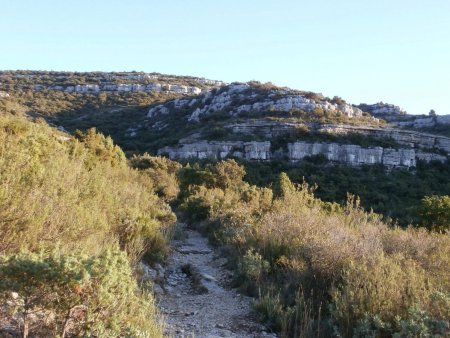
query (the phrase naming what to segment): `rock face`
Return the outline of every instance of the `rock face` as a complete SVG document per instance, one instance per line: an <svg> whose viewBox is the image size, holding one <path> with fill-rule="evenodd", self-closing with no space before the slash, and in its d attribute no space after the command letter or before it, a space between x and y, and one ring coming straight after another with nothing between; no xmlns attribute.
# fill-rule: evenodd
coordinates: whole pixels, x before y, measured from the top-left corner
<svg viewBox="0 0 450 338"><path fill-rule="evenodd" d="M436 116L436 123L439 124L450 124L450 115L440 115Z"/></svg>
<svg viewBox="0 0 450 338"><path fill-rule="evenodd" d="M391 104L381 102L373 104L368 104L362 103L356 107L362 110L370 113L373 115L386 115L384 114L395 115L406 114L406 113L403 109L398 106Z"/></svg>
<svg viewBox="0 0 450 338"><path fill-rule="evenodd" d="M440 124L450 124L450 115L438 115L434 116L426 115L414 115L408 114L403 109L396 105L380 102L375 104L367 104L363 103L356 106L363 111L367 112L374 116L379 117L389 122L391 126L419 128L426 128L433 127Z"/></svg>
<svg viewBox="0 0 450 338"><path fill-rule="evenodd" d="M390 138L401 144L412 146L416 148L431 149L436 148L445 152L450 155L450 138L443 136L429 134L408 130L389 128L379 128L344 125L324 125L319 128L320 131L336 134L341 134L356 133L381 138Z"/></svg>
<svg viewBox="0 0 450 338"><path fill-rule="evenodd" d="M228 157L234 157L243 158L249 160L270 160L270 141L262 142L223 141L200 141L195 143L185 144L175 147L165 147L158 150L158 155L167 155L172 159L208 159L217 160L224 159Z"/></svg>
<svg viewBox="0 0 450 338"><path fill-rule="evenodd" d="M401 144L417 148L430 149L435 148L444 151L450 155L450 138L444 136L428 134L410 130L391 128L383 128L358 126L339 124L307 124L309 125L295 123L266 121L262 120L258 120L245 123L239 123L231 124L226 127L234 133L241 134L260 135L268 139L293 131L300 126L305 127L318 132L340 135L355 133L382 139L390 138Z"/></svg>
<svg viewBox="0 0 450 338"><path fill-rule="evenodd" d="M192 105L185 104L176 108L187 108L189 112L188 121L193 122L199 122L201 117L216 112L222 111L227 113L231 116L238 116L245 113L270 111L287 112L295 110L299 110L307 112L318 110L333 112L349 117L361 117L363 113L361 110L346 103L333 103L321 98L312 99L300 94L296 91L283 88L279 88L268 90L259 90L246 83L235 83L222 88L219 92L209 92L199 99L195 108L190 109ZM159 111L153 107L149 110L148 117L156 117ZM165 104L171 105L172 101Z"/></svg>
<svg viewBox="0 0 450 338"><path fill-rule="evenodd" d="M421 160L428 162L433 161L445 162L447 161L447 157L438 154L432 153L420 152L420 151L416 153L416 159Z"/></svg>
<svg viewBox="0 0 450 338"><path fill-rule="evenodd" d="M323 155L330 161L343 163L356 166L365 164L369 165L378 164L382 164L389 167L402 167L406 168L415 167L417 159L427 161L437 160L443 162L447 161L447 157L431 153L421 152L417 152L413 149L407 149L405 148L397 149L377 147L365 148L357 145L316 142L305 142L301 141L288 144L288 151L284 154L280 154L279 151L271 152L271 141L259 142L223 141L199 141L194 143L184 144L173 147L166 147L162 148L158 151L158 155L166 155L175 160L186 159L205 159L220 160L229 157L235 157L253 160L266 161L284 155L292 162L298 161L308 156Z"/></svg>
<svg viewBox="0 0 450 338"><path fill-rule="evenodd" d="M119 93L130 92L158 92L163 91L184 94L191 94L198 95L203 91L199 88L194 86L174 85L161 83L143 84L124 84L104 83L100 85L94 84L87 84L72 86L66 86L56 85L47 87L42 85L34 85L33 90L42 90L46 89L54 91L59 91L81 93L117 92Z"/></svg>
<svg viewBox="0 0 450 338"><path fill-rule="evenodd" d="M345 163L350 165L373 164L383 164L392 167L414 167L416 163L415 151L411 149L385 149L381 147L365 148L355 145L342 145L334 143L318 143L296 142L288 145L288 156L291 161L295 161L300 160L307 156L316 155L323 155L330 161Z"/></svg>
<svg viewBox="0 0 450 338"><path fill-rule="evenodd" d="M405 116L393 117L382 117L388 121L391 126L400 127L410 127L418 129L423 128L427 128L434 127L438 125L450 125L450 115L439 115L435 116L417 115L403 115Z"/></svg>
<svg viewBox="0 0 450 338"><path fill-rule="evenodd" d="M82 93L111 92L142 92L163 91L184 94L192 94L196 95L210 90L214 88L219 88L227 84L223 82L204 78L185 76L178 76L155 73L135 72L77 72L33 71L0 71L0 90L9 86L2 87L13 80L15 89L28 90L49 90ZM2 81L5 77L7 81Z"/></svg>

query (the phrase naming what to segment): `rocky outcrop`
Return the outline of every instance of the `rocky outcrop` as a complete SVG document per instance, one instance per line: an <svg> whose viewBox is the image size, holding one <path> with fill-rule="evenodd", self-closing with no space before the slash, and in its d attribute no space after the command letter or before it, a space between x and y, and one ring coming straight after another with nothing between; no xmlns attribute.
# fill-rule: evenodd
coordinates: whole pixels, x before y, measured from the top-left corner
<svg viewBox="0 0 450 338"><path fill-rule="evenodd" d="M383 139L389 138L395 140L397 143L420 149L431 149L435 148L444 151L450 155L450 138L444 136L428 134L410 130L391 128L372 127L338 124L304 124L284 122L277 122L262 120L256 120L243 123L235 123L227 126L233 133L254 135L254 133L268 139L294 131L299 127L308 128L313 131L339 135L344 135L354 133L373 137Z"/></svg>
<svg viewBox="0 0 450 338"><path fill-rule="evenodd" d="M417 152L413 149L402 148L398 149L375 147L366 148L356 145L319 142L308 142L300 141L288 144L287 152L280 154L280 149L273 153L271 150L271 142L213 141L197 141L199 142L190 143L172 147L164 147L158 151L158 155L166 155L170 158L176 160L185 159L203 159L220 160L229 157L243 158L249 160L254 160L265 161L285 156L292 162L298 161L308 156L323 155L330 161L343 163L354 166L364 165L382 164L389 167L399 167L408 168L416 166L416 160L423 160L427 162L434 160L443 162L447 161L447 157L437 154L422 152Z"/></svg>
<svg viewBox="0 0 450 338"><path fill-rule="evenodd" d="M424 162L437 161L442 162L442 163L447 161L447 157L445 156L434 153L420 152L420 151L416 153L416 159L419 160L426 161Z"/></svg>
<svg viewBox="0 0 450 338"><path fill-rule="evenodd" d="M288 145L288 156L291 161L295 161L300 160L307 156L318 155L323 155L330 161L345 163L350 165L375 164L383 164L390 167L414 167L416 164L416 157L414 149L385 149L381 147L365 148L355 145L328 143L318 143L296 142Z"/></svg>
<svg viewBox="0 0 450 338"><path fill-rule="evenodd" d="M116 88L101 88L104 86L118 86L117 82L124 82L128 86L129 82L135 82L134 85L143 85L144 87L151 83L159 82L160 86L171 85L176 87L169 89L164 89L182 93L186 91L185 85L188 93L200 93L199 89L206 91L223 86L225 82L200 77L168 75L157 73L133 72L70 72L48 71L0 71L0 80L8 79L4 82L0 81L0 91L2 84L15 82L14 88L27 90L32 89L36 90L53 88L53 90L65 90L69 87L74 91L73 87L77 84L83 85L100 85L100 90L109 91L118 89ZM32 80L32 85L27 81L23 81L22 79Z"/></svg>
<svg viewBox="0 0 450 338"><path fill-rule="evenodd" d="M316 102L313 100L301 95L289 95L279 98L275 98L271 99L271 97L276 97L278 93L270 93L267 100L257 101L252 103L236 104L237 98L240 98L239 93L243 92L251 88L248 84L235 84L228 86L226 90L215 96L209 95L204 101L211 99L210 103L196 109L187 120L192 121L199 121L200 116L210 113L226 109L233 115L238 115L243 112L279 111L286 112L293 110L301 110L310 112L316 109L321 109L329 111L337 111L349 117L357 117L362 116L362 111L347 104L334 104L327 101Z"/></svg>
<svg viewBox="0 0 450 338"><path fill-rule="evenodd" d="M450 115L442 115L430 116L420 115L418 116L408 115L400 118L386 118L391 126L417 128L417 129L434 127L438 125L450 125Z"/></svg>
<svg viewBox="0 0 450 338"><path fill-rule="evenodd" d="M433 127L440 124L450 124L450 115L415 115L407 114L405 110L396 105L381 102L374 104L367 104L363 103L356 106L363 111L367 112L374 116L379 117L389 122L391 126L399 127L426 128Z"/></svg>
<svg viewBox="0 0 450 338"><path fill-rule="evenodd" d="M438 124L450 124L450 114L448 115L438 115L435 117L437 125Z"/></svg>
<svg viewBox="0 0 450 338"><path fill-rule="evenodd" d="M196 95L202 92L200 88L193 86L177 85L156 83L146 84L124 84L104 83L99 85L95 84L85 84L73 86L69 86L55 85L47 87L43 85L37 84L33 86L33 90L43 90L45 89L55 91L59 91L81 93L117 92L119 93L130 92L158 92L162 91L171 92L182 94L192 94Z"/></svg>
<svg viewBox="0 0 450 338"><path fill-rule="evenodd" d="M231 116L238 116L250 112L265 112L269 111L282 112L288 112L298 110L309 112L320 110L334 112L351 118L356 117L361 117L363 113L360 109L343 102L339 103L333 103L323 99L312 99L298 93L298 91L282 88L278 88L269 90L256 88L246 83L235 83L222 88L221 91L209 92L199 99L198 105L190 111L187 103L183 106L177 108L187 108L188 114L188 121L193 122L199 122L201 117L212 113L221 111L225 112ZM153 107L149 110L148 117L154 117L158 115L158 110ZM170 106L172 102L167 102L166 105Z"/></svg>
<svg viewBox="0 0 450 338"><path fill-rule="evenodd" d="M396 105L381 102L374 104L367 104L363 103L356 106L363 111L367 112L376 117L381 118L389 122L390 126L396 127L423 128L428 128L443 124L450 124L450 115L415 115L407 114L405 110Z"/></svg>
<svg viewBox="0 0 450 338"><path fill-rule="evenodd" d="M392 126L403 127L423 128L432 127L437 124L435 118L431 117L415 117L411 119L406 121L398 120L391 120L390 123Z"/></svg>
<svg viewBox="0 0 450 338"><path fill-rule="evenodd" d="M270 160L270 142L253 142L231 141L198 141L198 142L171 147L165 147L158 150L158 155L167 155L169 158L178 160L181 159L206 159L217 160L224 159L228 157L232 157L243 158L249 160Z"/></svg>
<svg viewBox="0 0 450 338"><path fill-rule="evenodd" d="M401 144L407 145L416 148L431 149L435 148L444 151L450 155L450 138L443 136L428 134L415 131L391 128L380 128L356 126L344 125L323 125L318 128L319 131L335 134L341 134L356 133L381 138L390 138Z"/></svg>
<svg viewBox="0 0 450 338"><path fill-rule="evenodd" d="M359 105L355 107L357 107L363 111L367 112L373 115L387 115L385 114L393 115L397 115L406 114L405 110L404 110L398 106L391 104L380 102L373 104L368 104L362 103Z"/></svg>

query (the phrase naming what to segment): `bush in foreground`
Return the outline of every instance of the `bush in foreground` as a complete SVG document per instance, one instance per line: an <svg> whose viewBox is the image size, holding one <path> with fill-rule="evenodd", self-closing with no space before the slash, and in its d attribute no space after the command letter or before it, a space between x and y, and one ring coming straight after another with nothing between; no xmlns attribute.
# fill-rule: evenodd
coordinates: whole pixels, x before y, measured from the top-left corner
<svg viewBox="0 0 450 338"><path fill-rule="evenodd" d="M150 257L161 257L166 253L167 241L166 232L175 218L168 205L154 194L154 183L150 177L129 167L121 149L114 145L111 139L91 130L73 138L50 127L41 121L34 123L21 117L2 114L0 120L0 291L3 300L0 319L2 327L15 324L24 337L28 334L36 336L136 336L161 337L161 328L157 322L152 298L139 290L133 276L133 269L145 253Z"/></svg>

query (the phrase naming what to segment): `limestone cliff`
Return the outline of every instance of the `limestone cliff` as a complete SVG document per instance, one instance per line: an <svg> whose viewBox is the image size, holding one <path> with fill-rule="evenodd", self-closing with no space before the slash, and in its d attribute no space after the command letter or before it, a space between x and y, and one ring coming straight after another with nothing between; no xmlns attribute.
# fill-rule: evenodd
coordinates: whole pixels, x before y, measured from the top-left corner
<svg viewBox="0 0 450 338"><path fill-rule="evenodd" d="M166 147L161 148L158 152L159 155L166 155L175 160L202 159L220 160L229 157L234 157L252 160L267 161L275 158L286 157L289 161L296 162L308 156L323 155L327 159L333 162L338 162L356 166L365 164L367 165L382 164L388 167L401 167L408 168L416 166L416 160L423 160L428 162L434 160L443 162L447 160L446 156L403 148L397 149L377 147L365 148L357 145L316 142L308 142L300 141L288 144L288 151L271 150L271 141L258 142L254 141L250 142L236 141L208 141L202 140L193 143L183 144L178 146Z"/></svg>
<svg viewBox="0 0 450 338"><path fill-rule="evenodd" d="M270 147L271 143L269 141L263 142L224 141L198 141L198 142L172 147L167 147L161 148L158 152L159 155L166 155L173 159L207 159L218 160L230 157L234 157L243 158L249 160L270 160L271 156Z"/></svg>
<svg viewBox="0 0 450 338"><path fill-rule="evenodd" d="M216 112L221 112L225 113L229 116L241 116L247 113L264 112L282 112L301 111L308 112L319 111L332 113L350 118L355 118L362 117L363 113L360 109L341 101L334 102L318 94L307 92L302 92L286 88L271 87L267 88L246 83L233 83L218 90L208 92L196 99L190 100L176 100L152 107L148 113L148 118L153 118L159 115L167 113L167 107L175 105L177 109L182 109L186 110L187 122L199 122L202 118Z"/></svg>
<svg viewBox="0 0 450 338"><path fill-rule="evenodd" d="M182 94L199 94L203 91L199 88L194 86L178 85L174 85L163 83L139 84L136 83L132 84L123 84L105 83L100 85L94 84L86 84L71 86L54 85L52 86L34 85L33 90L42 90L47 89L47 90L68 92L83 93L115 92L123 93L126 92L159 92L164 91Z"/></svg>
<svg viewBox="0 0 450 338"><path fill-rule="evenodd" d="M133 72L68 72L24 71L0 71L0 90L30 90L39 91L46 90L85 94L86 93L115 92L119 93L138 92L166 92L180 94L192 94L196 95L224 85L226 84L221 81L195 77L166 75L157 73Z"/></svg>
<svg viewBox="0 0 450 338"><path fill-rule="evenodd" d="M447 161L445 154L450 155L450 138L407 130L389 127L370 115L338 98L330 99L314 93L297 91L292 89L251 83L234 83L194 97L178 98L151 107L146 115L152 123L152 128L158 132L169 131L171 123L177 123L181 129L186 127L191 132L178 139L179 146L169 146L159 149L158 154L166 154L173 159L211 159L216 160L232 157L263 161L279 159L287 159L293 162L298 161L307 156L322 155L328 160L352 165L373 164L382 164L389 167L415 167L417 160L432 161ZM396 144L380 147L374 142L367 146L343 142L343 135L359 134L366 138L390 140ZM370 107L372 113L405 115L403 110L396 106L379 103ZM335 135L340 141L322 142L313 138L320 135ZM309 132L312 136L307 140L295 136L297 131L302 128ZM284 146L275 150L273 140L279 137L286 139ZM327 117L333 121L343 121L346 123L326 123ZM209 133L214 127L218 133Z"/></svg>
<svg viewBox="0 0 450 338"><path fill-rule="evenodd" d="M305 126L314 131L338 135L344 135L352 133L360 134L374 137L382 139L385 138L390 138L401 144L415 148L428 149L437 149L445 152L450 155L450 138L443 136L430 134L409 130L394 128L387 128L364 126L360 126L344 124L303 124L288 122L277 122L261 120L253 120L255 121L233 123L226 126L234 133L252 135L257 134L269 139L289 132L301 126Z"/></svg>
<svg viewBox="0 0 450 338"><path fill-rule="evenodd" d="M410 127L419 129L422 128L428 128L440 125L450 125L450 115L438 115L434 114L428 115L413 115L409 114L403 109L396 105L380 102L375 104L367 104L363 103L355 106L365 112L367 112L374 116L388 121L391 126L400 127Z"/></svg>

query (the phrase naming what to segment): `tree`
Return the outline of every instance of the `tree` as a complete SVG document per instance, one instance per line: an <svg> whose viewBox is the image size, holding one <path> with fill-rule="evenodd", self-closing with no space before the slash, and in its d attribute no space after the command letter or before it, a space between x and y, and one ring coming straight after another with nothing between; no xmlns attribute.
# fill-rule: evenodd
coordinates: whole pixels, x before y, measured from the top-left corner
<svg viewBox="0 0 450 338"><path fill-rule="evenodd" d="M213 171L216 177L217 186L223 189L240 186L243 182L243 178L245 175L245 171L244 167L239 165L235 160L231 159L229 160L221 161L215 165Z"/></svg>
<svg viewBox="0 0 450 338"><path fill-rule="evenodd" d="M450 196L447 195L443 196L432 195L434 196L427 196L422 199L421 209L422 225L432 230L436 231L443 232L450 229Z"/></svg>
<svg viewBox="0 0 450 338"><path fill-rule="evenodd" d="M436 113L434 109L431 109L429 113L429 116L432 117L436 117L437 114Z"/></svg>
<svg viewBox="0 0 450 338"><path fill-rule="evenodd" d="M278 180L275 185L274 188L274 192L275 196L280 197L286 197L296 191L295 185L292 182L289 177L286 173L282 172L279 176Z"/></svg>
<svg viewBox="0 0 450 338"><path fill-rule="evenodd" d="M96 128L91 128L84 132L77 130L75 133L75 137L85 145L89 149L91 153L93 158L88 159L86 164L89 168L95 165L93 162L100 160L106 162L110 162L112 166L118 166L126 164L126 157L121 148L114 144L113 139L109 136L106 137L102 134L97 132Z"/></svg>

